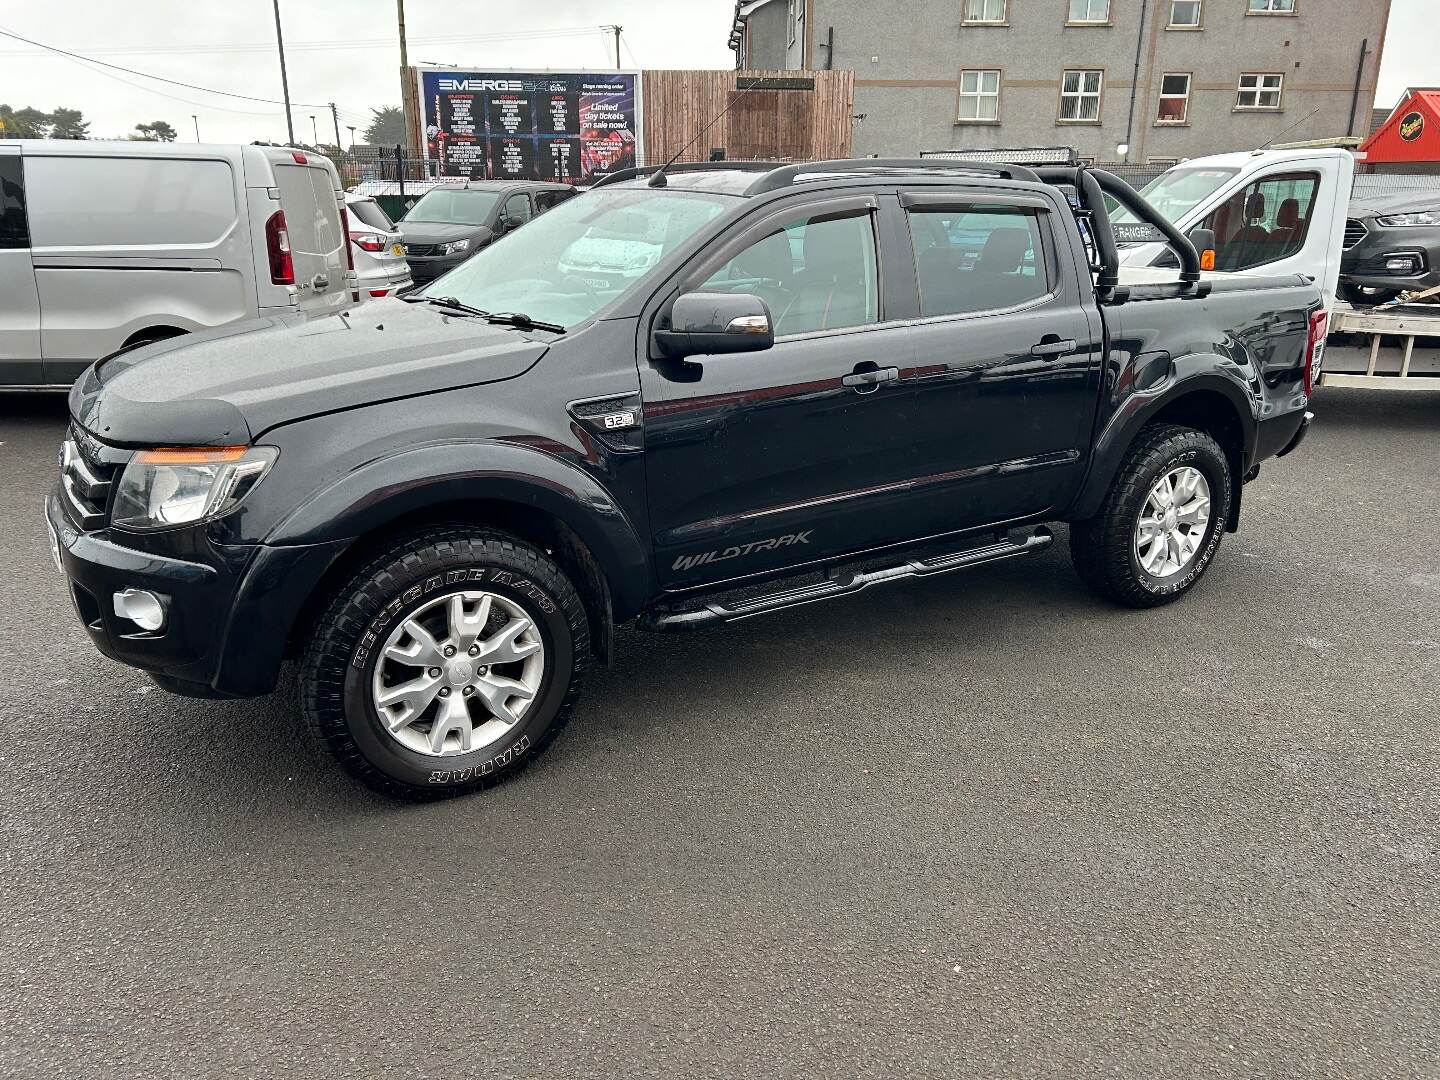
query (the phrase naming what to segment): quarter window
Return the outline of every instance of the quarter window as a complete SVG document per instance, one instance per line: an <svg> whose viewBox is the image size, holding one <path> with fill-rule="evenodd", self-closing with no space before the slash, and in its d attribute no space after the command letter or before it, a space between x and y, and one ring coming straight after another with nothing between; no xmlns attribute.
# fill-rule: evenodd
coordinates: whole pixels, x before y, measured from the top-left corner
<svg viewBox="0 0 1440 1080"><path fill-rule="evenodd" d="M962 18L962 22L968 24L981 24L985 23L998 24L1005 22L1007 13L1007 0L965 0Z"/></svg>
<svg viewBox="0 0 1440 1080"><path fill-rule="evenodd" d="M1099 70L1066 70L1062 77L1060 120L1065 121L1098 121L1100 113L1100 103L1103 81L1103 72Z"/></svg>
<svg viewBox="0 0 1440 1080"><path fill-rule="evenodd" d="M1171 0L1169 27L1175 28L1189 28L1201 26L1202 0Z"/></svg>
<svg viewBox="0 0 1440 1080"><path fill-rule="evenodd" d="M1011 208L975 207L952 209L919 209L910 211L909 219L921 296L921 315L934 316L1009 309L1038 299L1050 292L1037 213Z"/></svg>
<svg viewBox="0 0 1440 1080"><path fill-rule="evenodd" d="M0 155L0 249L28 248L30 244L21 158L17 155Z"/></svg>
<svg viewBox="0 0 1440 1080"><path fill-rule="evenodd" d="M1238 83L1236 105L1236 109L1276 109L1280 107L1283 88L1283 73L1253 73L1241 75Z"/></svg>
<svg viewBox="0 0 1440 1080"><path fill-rule="evenodd" d="M733 257L700 286L700 290L756 294L770 307L777 337L864 325L878 321L878 271L872 215L867 211L815 216L775 230Z"/></svg>
<svg viewBox="0 0 1440 1080"><path fill-rule="evenodd" d="M1245 270L1293 255L1303 247L1313 212L1319 177L1314 171L1265 177L1235 193L1205 219L1203 225L1214 232L1216 239L1216 269L1223 271Z"/></svg>
<svg viewBox="0 0 1440 1080"><path fill-rule="evenodd" d="M998 104L1000 80L1000 70L963 70L961 74L959 114L959 120L986 121L998 120Z"/></svg>
<svg viewBox="0 0 1440 1080"><path fill-rule="evenodd" d="M1249 0L1248 11L1253 14L1293 14L1296 9L1296 0Z"/></svg>
<svg viewBox="0 0 1440 1080"><path fill-rule="evenodd" d="M1187 73L1167 73L1162 75L1161 86L1156 122L1160 124L1178 124L1185 123L1187 119L1191 76Z"/></svg>
<svg viewBox="0 0 1440 1080"><path fill-rule="evenodd" d="M1110 18L1110 0L1069 0L1069 23L1108 23Z"/></svg>

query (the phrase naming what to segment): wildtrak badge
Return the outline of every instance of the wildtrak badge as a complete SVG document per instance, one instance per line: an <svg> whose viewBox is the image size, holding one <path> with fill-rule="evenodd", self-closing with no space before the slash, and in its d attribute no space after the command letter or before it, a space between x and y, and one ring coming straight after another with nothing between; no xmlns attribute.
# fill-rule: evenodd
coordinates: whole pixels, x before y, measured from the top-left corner
<svg viewBox="0 0 1440 1080"><path fill-rule="evenodd" d="M809 543L808 538L813 530L807 530L802 532L757 541L742 545L728 547L724 549L708 551L700 554L679 556L672 565L673 570L687 570L697 566L728 560L758 552Z"/></svg>

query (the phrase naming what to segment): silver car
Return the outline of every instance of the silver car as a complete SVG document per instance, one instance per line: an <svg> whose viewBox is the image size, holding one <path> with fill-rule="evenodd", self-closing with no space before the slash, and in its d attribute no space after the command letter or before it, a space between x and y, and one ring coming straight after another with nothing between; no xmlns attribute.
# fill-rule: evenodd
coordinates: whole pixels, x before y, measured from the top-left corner
<svg viewBox="0 0 1440 1080"><path fill-rule="evenodd" d="M411 273L405 255L402 233L373 197L347 194L345 200L348 217L349 237L362 299L389 296L412 285Z"/></svg>

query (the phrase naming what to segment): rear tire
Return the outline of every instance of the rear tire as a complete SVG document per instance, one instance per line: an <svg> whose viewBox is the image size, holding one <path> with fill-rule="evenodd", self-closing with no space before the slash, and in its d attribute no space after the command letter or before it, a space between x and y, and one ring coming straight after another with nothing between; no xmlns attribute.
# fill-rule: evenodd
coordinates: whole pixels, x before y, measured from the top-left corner
<svg viewBox="0 0 1440 1080"><path fill-rule="evenodd" d="M1204 432L1178 425L1158 424L1144 428L1130 448L1097 515L1072 525L1069 534L1073 562L1081 578L1101 595L1128 607L1147 608L1172 602L1193 588L1208 567L1223 536L1232 498L1232 476L1229 460L1214 439Z"/></svg>
<svg viewBox="0 0 1440 1080"><path fill-rule="evenodd" d="M451 797L492 785L518 772L558 734L570 717L589 659L587 615L573 585L546 554L507 534L464 527L442 527L400 539L360 566L339 588L317 622L303 659L299 682L301 705L310 732L355 778L388 795L415 800Z"/></svg>

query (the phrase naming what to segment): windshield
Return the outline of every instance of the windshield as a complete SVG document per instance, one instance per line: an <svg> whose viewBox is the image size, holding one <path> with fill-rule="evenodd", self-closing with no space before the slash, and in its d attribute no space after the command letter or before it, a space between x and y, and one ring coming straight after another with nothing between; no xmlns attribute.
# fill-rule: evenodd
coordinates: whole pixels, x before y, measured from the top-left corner
<svg viewBox="0 0 1440 1080"><path fill-rule="evenodd" d="M571 199L486 248L424 289L422 295L448 297L489 312L522 312L534 319L569 326L585 321L651 271L658 261L697 231L736 204L736 196L658 189L602 188Z"/></svg>
<svg viewBox="0 0 1440 1080"><path fill-rule="evenodd" d="M1141 195L1168 220L1175 223L1238 172L1238 168L1197 167L1187 168L1177 167L1166 171L1141 189ZM1136 217L1127 209L1119 207L1111 215L1112 223L1136 222Z"/></svg>
<svg viewBox="0 0 1440 1080"><path fill-rule="evenodd" d="M404 221L456 224L484 225L499 198L499 193L482 191L459 191L436 189L423 196L405 216Z"/></svg>

